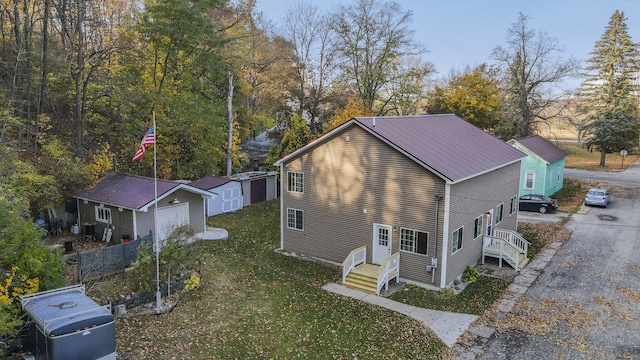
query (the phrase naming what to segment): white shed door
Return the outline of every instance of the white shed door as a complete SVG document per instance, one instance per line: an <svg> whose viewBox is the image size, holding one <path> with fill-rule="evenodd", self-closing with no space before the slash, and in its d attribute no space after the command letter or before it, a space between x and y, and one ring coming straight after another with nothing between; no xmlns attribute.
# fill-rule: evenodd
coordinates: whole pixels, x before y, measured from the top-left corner
<svg viewBox="0 0 640 360"><path fill-rule="evenodd" d="M228 212L235 211L241 208L242 202L241 190L238 186L234 188L224 189L222 195L223 200L222 203L222 213Z"/></svg>
<svg viewBox="0 0 640 360"><path fill-rule="evenodd" d="M157 218L158 240L163 240L169 237L172 231L181 226L189 224L189 203L181 203L157 209Z"/></svg>

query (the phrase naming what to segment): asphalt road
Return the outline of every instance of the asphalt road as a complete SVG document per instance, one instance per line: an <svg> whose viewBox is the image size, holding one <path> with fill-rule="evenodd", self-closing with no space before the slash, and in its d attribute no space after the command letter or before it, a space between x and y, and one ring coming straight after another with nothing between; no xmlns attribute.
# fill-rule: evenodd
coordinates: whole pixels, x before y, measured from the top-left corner
<svg viewBox="0 0 640 360"><path fill-rule="evenodd" d="M617 190L613 201L608 208L582 207L580 211L572 216L565 226L572 231L572 236L555 255L538 279L529 289L521 300L525 307L515 307L503 322L507 322L506 330L498 331L487 343L483 353L475 358L489 360L502 359L506 360L519 359L533 360L564 359L640 359L640 210L640 190L634 187Z"/></svg>
<svg viewBox="0 0 640 360"><path fill-rule="evenodd" d="M626 170L621 172L599 172L565 168L564 177L579 178L625 186L640 186L640 162L636 162Z"/></svg>

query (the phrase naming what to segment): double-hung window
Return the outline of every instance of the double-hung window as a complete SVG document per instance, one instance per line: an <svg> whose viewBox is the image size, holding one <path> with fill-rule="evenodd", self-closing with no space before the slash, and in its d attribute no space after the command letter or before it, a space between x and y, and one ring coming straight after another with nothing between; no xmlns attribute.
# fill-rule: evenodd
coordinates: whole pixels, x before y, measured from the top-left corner
<svg viewBox="0 0 640 360"><path fill-rule="evenodd" d="M517 209L518 203L517 196L513 196L511 199L510 214L511 215L515 213Z"/></svg>
<svg viewBox="0 0 640 360"><path fill-rule="evenodd" d="M304 230L303 222L304 214L302 210L301 210L289 208L287 210L287 227L291 229L302 230Z"/></svg>
<svg viewBox="0 0 640 360"><path fill-rule="evenodd" d="M452 245L451 254L453 254L462 249L463 241L463 227L460 228L452 232Z"/></svg>
<svg viewBox="0 0 640 360"><path fill-rule="evenodd" d="M495 223L497 224L501 222L503 219L504 208L504 204L501 204L496 207L496 219Z"/></svg>
<svg viewBox="0 0 640 360"><path fill-rule="evenodd" d="M96 221L102 222L110 224L111 222L111 209L100 206L96 206L95 209L95 217Z"/></svg>
<svg viewBox="0 0 640 360"><path fill-rule="evenodd" d="M420 254L427 255L428 251L428 233L410 229L402 228L400 230L400 250L403 251Z"/></svg>
<svg viewBox="0 0 640 360"><path fill-rule="evenodd" d="M482 235L483 233L483 223L484 215L481 215L475 219L474 226L474 239L476 239Z"/></svg>
<svg viewBox="0 0 640 360"><path fill-rule="evenodd" d="M535 172L531 171L526 171L525 173L525 177L524 182L525 180L524 188L527 190L532 190L534 189L535 179Z"/></svg>
<svg viewBox="0 0 640 360"><path fill-rule="evenodd" d="M304 185L304 177L302 172L289 172L287 173L288 179L287 191L292 192L303 193Z"/></svg>

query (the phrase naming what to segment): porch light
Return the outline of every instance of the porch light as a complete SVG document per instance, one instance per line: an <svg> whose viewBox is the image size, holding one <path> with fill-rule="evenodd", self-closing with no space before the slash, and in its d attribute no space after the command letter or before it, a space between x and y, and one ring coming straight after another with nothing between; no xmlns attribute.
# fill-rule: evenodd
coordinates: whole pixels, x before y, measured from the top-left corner
<svg viewBox="0 0 640 360"><path fill-rule="evenodd" d="M489 212L485 213L485 217L488 218L492 217L491 216L491 214L492 213Z"/></svg>
<svg viewBox="0 0 640 360"><path fill-rule="evenodd" d="M171 204L179 204L180 202L177 198L173 198L175 199L169 202Z"/></svg>

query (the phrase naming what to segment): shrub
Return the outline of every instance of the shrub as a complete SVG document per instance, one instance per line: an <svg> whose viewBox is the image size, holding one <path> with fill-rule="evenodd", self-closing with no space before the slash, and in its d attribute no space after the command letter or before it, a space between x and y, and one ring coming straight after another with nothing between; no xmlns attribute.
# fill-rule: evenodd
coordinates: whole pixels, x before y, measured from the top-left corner
<svg viewBox="0 0 640 360"><path fill-rule="evenodd" d="M480 273L477 269L473 267L467 266L462 276L463 281L471 282L475 281L480 277Z"/></svg>
<svg viewBox="0 0 640 360"><path fill-rule="evenodd" d="M442 288L441 294L443 298L452 298L456 297L456 295L455 291L451 288L444 288L443 290Z"/></svg>

